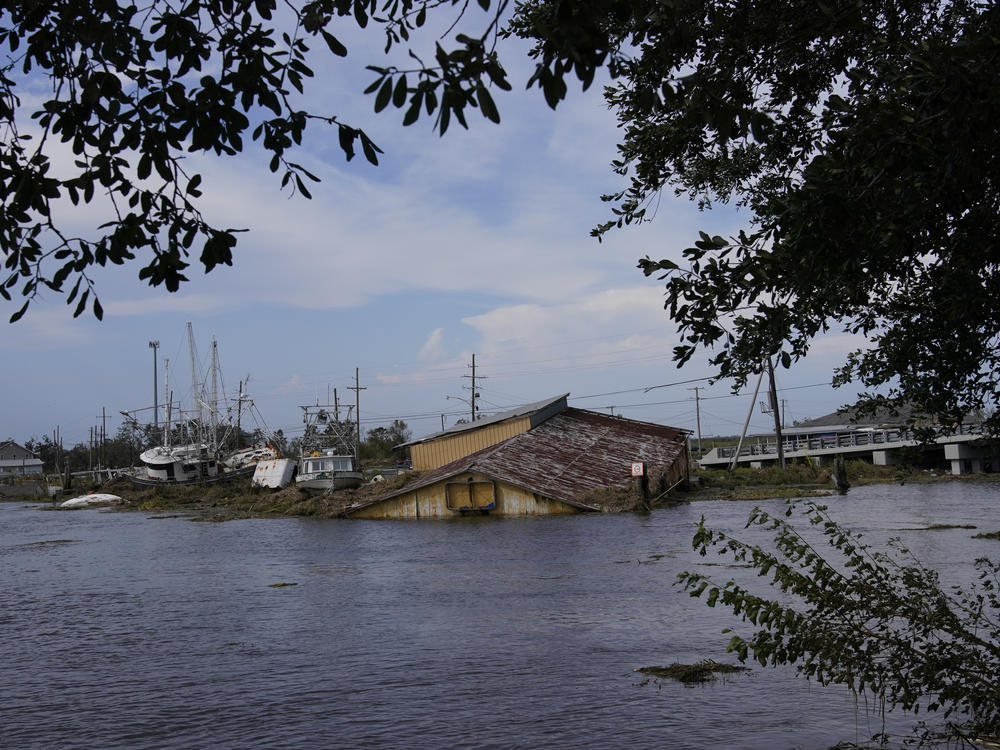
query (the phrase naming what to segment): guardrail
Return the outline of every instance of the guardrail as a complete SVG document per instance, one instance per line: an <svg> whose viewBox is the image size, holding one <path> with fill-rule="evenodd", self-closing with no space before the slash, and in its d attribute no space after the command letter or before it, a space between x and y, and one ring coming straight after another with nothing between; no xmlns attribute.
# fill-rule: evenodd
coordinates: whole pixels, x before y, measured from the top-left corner
<svg viewBox="0 0 1000 750"><path fill-rule="evenodd" d="M789 436L781 441L785 453L800 451L805 452L843 448L862 448L875 445L888 445L914 441L918 438L913 431L905 428L874 429L865 429L819 434ZM740 453L740 457L777 455L777 440L773 440L744 445ZM982 434L982 424L964 424L947 434L966 435ZM717 448L717 457L722 458L733 458L736 454L736 446ZM945 436L945 430L938 430L938 435Z"/></svg>

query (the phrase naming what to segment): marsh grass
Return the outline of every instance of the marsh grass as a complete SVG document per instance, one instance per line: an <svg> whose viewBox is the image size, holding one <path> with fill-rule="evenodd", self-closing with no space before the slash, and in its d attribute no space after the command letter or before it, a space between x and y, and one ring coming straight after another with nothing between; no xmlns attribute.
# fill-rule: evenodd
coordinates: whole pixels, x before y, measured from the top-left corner
<svg viewBox="0 0 1000 750"><path fill-rule="evenodd" d="M750 671L749 667L716 662L710 659L706 659L693 664L682 664L676 662L667 667L659 666L653 666L638 668L633 671L654 677L661 678L670 678L686 684L694 684L710 682L716 679L718 675L730 674Z"/></svg>

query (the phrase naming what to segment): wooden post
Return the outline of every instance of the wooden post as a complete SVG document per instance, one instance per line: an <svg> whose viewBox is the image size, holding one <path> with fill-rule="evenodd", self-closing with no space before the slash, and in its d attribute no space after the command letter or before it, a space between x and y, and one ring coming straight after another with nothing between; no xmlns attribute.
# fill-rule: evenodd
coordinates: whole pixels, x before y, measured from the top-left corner
<svg viewBox="0 0 1000 750"><path fill-rule="evenodd" d="M837 492L842 495L847 493L850 486L847 476L845 464L843 456L839 454L834 458L833 478Z"/></svg>

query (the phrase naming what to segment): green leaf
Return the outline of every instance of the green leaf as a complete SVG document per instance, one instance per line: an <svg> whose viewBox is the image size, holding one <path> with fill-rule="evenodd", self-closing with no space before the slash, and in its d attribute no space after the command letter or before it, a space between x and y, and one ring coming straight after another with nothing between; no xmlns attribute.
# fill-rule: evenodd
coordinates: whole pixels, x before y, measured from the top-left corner
<svg viewBox="0 0 1000 750"><path fill-rule="evenodd" d="M389 103L392 96L393 88L392 79L388 76L384 81L376 96L375 105L375 112L381 112Z"/></svg>
<svg viewBox="0 0 1000 750"><path fill-rule="evenodd" d="M367 160L372 164L376 166L378 165L378 158L377 154L383 152L378 147L367 135L362 132L360 136L363 152Z"/></svg>
<svg viewBox="0 0 1000 750"><path fill-rule="evenodd" d="M340 57L346 57L348 53L347 48L334 36L324 29L320 29L321 33L328 47L333 54Z"/></svg>
<svg viewBox="0 0 1000 750"><path fill-rule="evenodd" d="M400 108L405 104L408 91L407 86L406 75L404 74L400 76L400 77L395 86L393 93L393 103L395 107Z"/></svg>
<svg viewBox="0 0 1000 750"><path fill-rule="evenodd" d="M14 323L21 319L24 315L27 310L31 300L27 300L21 308L10 317L9 323Z"/></svg>
<svg viewBox="0 0 1000 750"><path fill-rule="evenodd" d="M477 97L479 105L485 117L495 123L500 123L500 116L496 106L486 87L481 80L477 85Z"/></svg>

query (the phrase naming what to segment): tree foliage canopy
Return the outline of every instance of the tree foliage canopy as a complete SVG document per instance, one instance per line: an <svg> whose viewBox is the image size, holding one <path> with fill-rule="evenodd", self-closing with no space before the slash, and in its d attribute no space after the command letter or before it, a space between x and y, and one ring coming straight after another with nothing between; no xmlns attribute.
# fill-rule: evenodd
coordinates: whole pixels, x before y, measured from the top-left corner
<svg viewBox="0 0 1000 750"><path fill-rule="evenodd" d="M387 53L425 23L429 9L451 10L454 24L466 13L463 0L311 0L278 4L276 0L148 0L140 5L130 0L4 0L0 16L0 240L4 262L0 293L9 301L18 295L25 302L10 320L15 322L44 288L60 292L69 284L67 299L79 316L91 302L94 315L103 316L90 273L94 265L121 264L141 257L140 279L175 292L183 281L193 253L207 271L232 261L238 229L214 227L199 211L203 176L188 170L186 154L236 155L253 141L268 154L270 169L291 189L309 197L307 183L318 179L292 156L311 122L332 126L347 160L359 151L374 165L381 150L364 131L333 114L309 111L303 97L312 71L310 47L337 58L349 52L334 32L349 25L381 29ZM376 110L406 107L406 125L422 113L436 116L435 127L444 133L453 117L465 125L465 109L477 106L489 120L500 120L486 83L509 88L492 46L504 2L491 14L488 0L478 1L485 11L479 37L457 34L450 50L437 43L428 63L414 56L412 70L371 66L376 79L369 88ZM66 203L96 203L109 215L93 234L74 234Z"/></svg>
<svg viewBox="0 0 1000 750"><path fill-rule="evenodd" d="M699 349L712 349L711 362L740 385L771 355L787 367L806 354L814 337L837 325L872 342L851 355L836 375L838 384L856 379L873 388L889 385L882 397L869 396L869 406L909 402L951 425L973 409L997 406L1000 371L1000 283L998 167L1000 43L1000 8L988 1L774 0L695 0L561 3L537 0L514 21L519 32L535 39L545 81L572 66L586 79L597 65L608 65L616 79L606 94L624 129L616 170L628 179L628 188L608 197L615 217L594 230L599 237L611 228L649 219L661 190L668 188L709 205L732 200L748 212L748 227L733 238L703 234L682 257L639 261L644 273L666 279L666 307L683 337L674 358L684 364Z"/></svg>
<svg viewBox="0 0 1000 750"><path fill-rule="evenodd" d="M237 229L213 227L197 210L203 179L186 171L184 153L235 154L255 140L284 185L307 196L312 174L291 156L311 122L333 126L348 160L359 150L374 164L380 150L358 126L303 108L302 96L312 77L310 45L336 57L348 54L340 30L348 24L384 33L386 53L407 46L410 66L369 65L375 111L398 109L405 125L430 116L441 133L476 109L493 123L501 119L491 91L510 89L495 43L506 35L532 40L536 69L529 81L554 108L574 85L589 86L603 67L612 79L604 94L623 126L616 164L628 187L606 198L613 214L594 234L651 218L660 192L668 188L703 203L733 202L745 209L748 225L735 237L702 235L678 258L642 259L643 272L666 279L666 308L682 336L674 357L681 365L704 348L721 375L741 385L771 356L787 367L807 353L814 338L835 326L870 341L848 357L834 382L857 380L884 394L868 399L873 406L907 402L951 425L972 410L998 406L1000 379L999 155L1000 6L983 0L527 0L508 15L502 0L339 0L148 0L141 7L128 0L6 0L0 19L0 126L5 130L0 158L0 241L5 259L0 294L29 302L44 288L64 290L79 315L90 300L100 317L89 268L141 258L140 279L176 290L195 252L206 269L231 262ZM66 201L109 201L111 217L94 236L74 236L57 210ZM432 17L446 21L429 54L408 48L412 35ZM72 167L54 157L55 140L73 149ZM456 28L469 14L477 30L467 35Z"/></svg>
<svg viewBox="0 0 1000 750"><path fill-rule="evenodd" d="M909 401L952 424L972 409L997 406L1000 340L1000 196L997 183L1000 100L996 87L1000 66L1000 8L990 2L854 1L802 3L758 0L730 2L596 3L577 11L588 20L586 39L601 35L620 76L607 95L625 130L616 169L629 178L629 188L611 197L616 217L595 232L648 218L651 202L666 186L705 202L734 201L749 211L749 226L735 238L704 235L684 252L684 264L645 258L639 267L667 279L666 307L683 336L675 358L683 364L700 348L713 348L712 362L741 385L767 356L777 356L786 367L807 353L812 339L836 324L873 342L851 355L837 375L838 383L856 378L873 388L889 384L889 402ZM538 46L549 66L570 58L579 35L550 34Z"/></svg>

